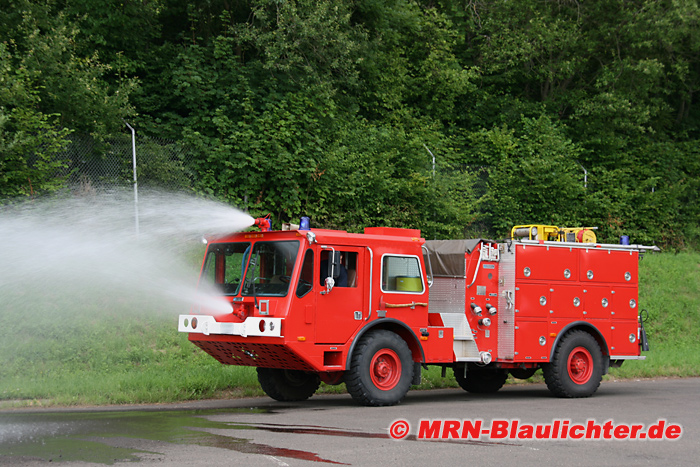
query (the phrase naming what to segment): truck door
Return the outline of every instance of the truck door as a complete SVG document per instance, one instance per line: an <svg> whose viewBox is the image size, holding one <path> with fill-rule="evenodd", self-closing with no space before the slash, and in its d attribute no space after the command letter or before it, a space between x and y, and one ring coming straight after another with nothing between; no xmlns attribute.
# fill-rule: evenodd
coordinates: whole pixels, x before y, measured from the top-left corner
<svg viewBox="0 0 700 467"><path fill-rule="evenodd" d="M368 283L368 272L364 270L367 264L365 256L366 252L363 248L339 246L322 250L317 265L320 292L317 297L316 321L316 342L327 344L344 344L362 323L367 314L368 291L364 284ZM325 286L325 279L329 276L328 265L334 253L340 256L334 280L335 284L329 293Z"/></svg>

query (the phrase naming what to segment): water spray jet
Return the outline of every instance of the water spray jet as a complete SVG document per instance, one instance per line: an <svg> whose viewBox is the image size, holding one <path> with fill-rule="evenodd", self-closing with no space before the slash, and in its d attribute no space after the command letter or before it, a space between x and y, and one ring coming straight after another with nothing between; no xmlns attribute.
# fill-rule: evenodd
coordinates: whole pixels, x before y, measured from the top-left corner
<svg viewBox="0 0 700 467"><path fill-rule="evenodd" d="M97 196L52 198L13 205L0 214L0 257L4 266L0 271L0 293L5 299L0 307L0 315L21 316L33 310L46 309L51 296L62 296L60 302L75 310L85 307L87 302L100 302L104 296L113 295L121 302L137 296L160 297L172 302L180 309L170 310L175 315L197 303L221 313L231 311L231 305L206 288L197 289L198 264L186 258L195 256L194 250L201 247L202 233L213 236L246 229L255 222L251 216L222 203L184 194L154 191L141 192L139 203L139 236L134 235L133 200L128 190L114 190ZM44 293L18 293L24 289L31 290L39 283ZM55 310L55 306L49 305L54 314L69 314L70 310ZM20 296L21 300L12 301L11 296ZM134 303L135 309L142 306Z"/></svg>

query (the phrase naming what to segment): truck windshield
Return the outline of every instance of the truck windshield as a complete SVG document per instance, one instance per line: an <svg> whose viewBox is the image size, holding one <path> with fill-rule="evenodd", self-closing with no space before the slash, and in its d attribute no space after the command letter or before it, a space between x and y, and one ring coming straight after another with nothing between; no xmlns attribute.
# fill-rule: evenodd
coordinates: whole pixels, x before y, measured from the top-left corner
<svg viewBox="0 0 700 467"><path fill-rule="evenodd" d="M226 243L210 244L207 253L203 269L201 279L216 285L224 295L237 295L240 289L245 269L250 252L251 246L250 242L242 242L238 243Z"/></svg>
<svg viewBox="0 0 700 467"><path fill-rule="evenodd" d="M286 296L288 291L299 248L299 241L262 241L255 243L252 249L251 258L245 278L242 295L247 296Z"/></svg>

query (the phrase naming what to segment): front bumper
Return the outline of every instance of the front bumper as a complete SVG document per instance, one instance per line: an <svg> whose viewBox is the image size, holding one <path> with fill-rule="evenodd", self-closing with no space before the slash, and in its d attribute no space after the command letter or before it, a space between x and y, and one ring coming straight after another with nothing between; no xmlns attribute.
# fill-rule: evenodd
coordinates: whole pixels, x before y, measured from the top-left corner
<svg viewBox="0 0 700 467"><path fill-rule="evenodd" d="M282 318L253 317L249 317L241 323L217 322L213 316L205 315L180 315L178 323L178 331L188 333L198 333L206 335L214 334L231 335L246 337L250 336L273 337L281 337Z"/></svg>

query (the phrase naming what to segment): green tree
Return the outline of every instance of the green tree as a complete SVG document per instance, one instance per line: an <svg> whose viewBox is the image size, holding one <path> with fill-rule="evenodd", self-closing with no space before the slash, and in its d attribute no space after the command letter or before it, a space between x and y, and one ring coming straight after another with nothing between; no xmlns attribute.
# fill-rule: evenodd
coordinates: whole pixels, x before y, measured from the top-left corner
<svg viewBox="0 0 700 467"><path fill-rule="evenodd" d="M129 95L135 85L133 80L116 80L112 85L103 79L111 71L111 66L101 62L97 53L82 55L77 52L78 28L66 16L55 0L44 0L37 2L25 0L7 1L0 11L0 37L4 37L6 46L10 54L11 67L24 73L39 97L36 103L37 109L46 114L57 115L60 126L81 132L105 135L122 125L121 119L134 112L129 103Z"/></svg>
<svg viewBox="0 0 700 467"><path fill-rule="evenodd" d="M44 114L37 109L39 101L38 92L32 89L31 81L25 69L14 70L11 56L5 44L0 43L0 199L12 198L55 190L62 182L61 174L66 165L60 156L62 150L67 143L68 130L57 128L55 116Z"/></svg>
<svg viewBox="0 0 700 467"><path fill-rule="evenodd" d="M488 192L481 201L486 223L501 237L508 235L511 227L518 224L538 224L569 225L575 224L585 216L582 211L585 191L582 172L576 161L582 150L565 136L563 131L546 116L535 119L523 117L517 128L499 127L474 133L469 136L472 163L481 164L488 168Z"/></svg>
<svg viewBox="0 0 700 467"><path fill-rule="evenodd" d="M0 66L0 143L2 196L26 195L56 189L62 185L68 161L62 151L68 143L67 137L73 130L102 137L122 125L121 119L132 112L128 99L135 82L127 80L115 81L113 85L103 79L111 67L100 62L96 54L80 55L77 51L78 30L66 17L57 2L49 0L37 2L19 1L3 1L0 10Z"/></svg>
<svg viewBox="0 0 700 467"><path fill-rule="evenodd" d="M3 79L24 91L4 94L0 127L3 148L13 147L14 159L5 158L5 184L17 193L29 191L25 170L54 163L65 136L60 127L101 137L119 129L124 115L143 133L188 143L194 161L174 172L191 174L196 189L282 220L310 213L318 224L357 230L372 224L419 227L430 237L462 236L466 231L495 236L504 235L513 223L538 222L600 226L599 236L609 242L626 233L643 242L660 241L677 247L698 244L697 161L698 107L694 105L700 83L700 7L691 0L654 0L579 2L561 0L479 1L447 0L229 0L100 2L95 0L0 0L0 31L4 46ZM173 175L158 159L148 169L157 180ZM427 148L436 156L435 170ZM45 166L44 175L57 172Z"/></svg>

